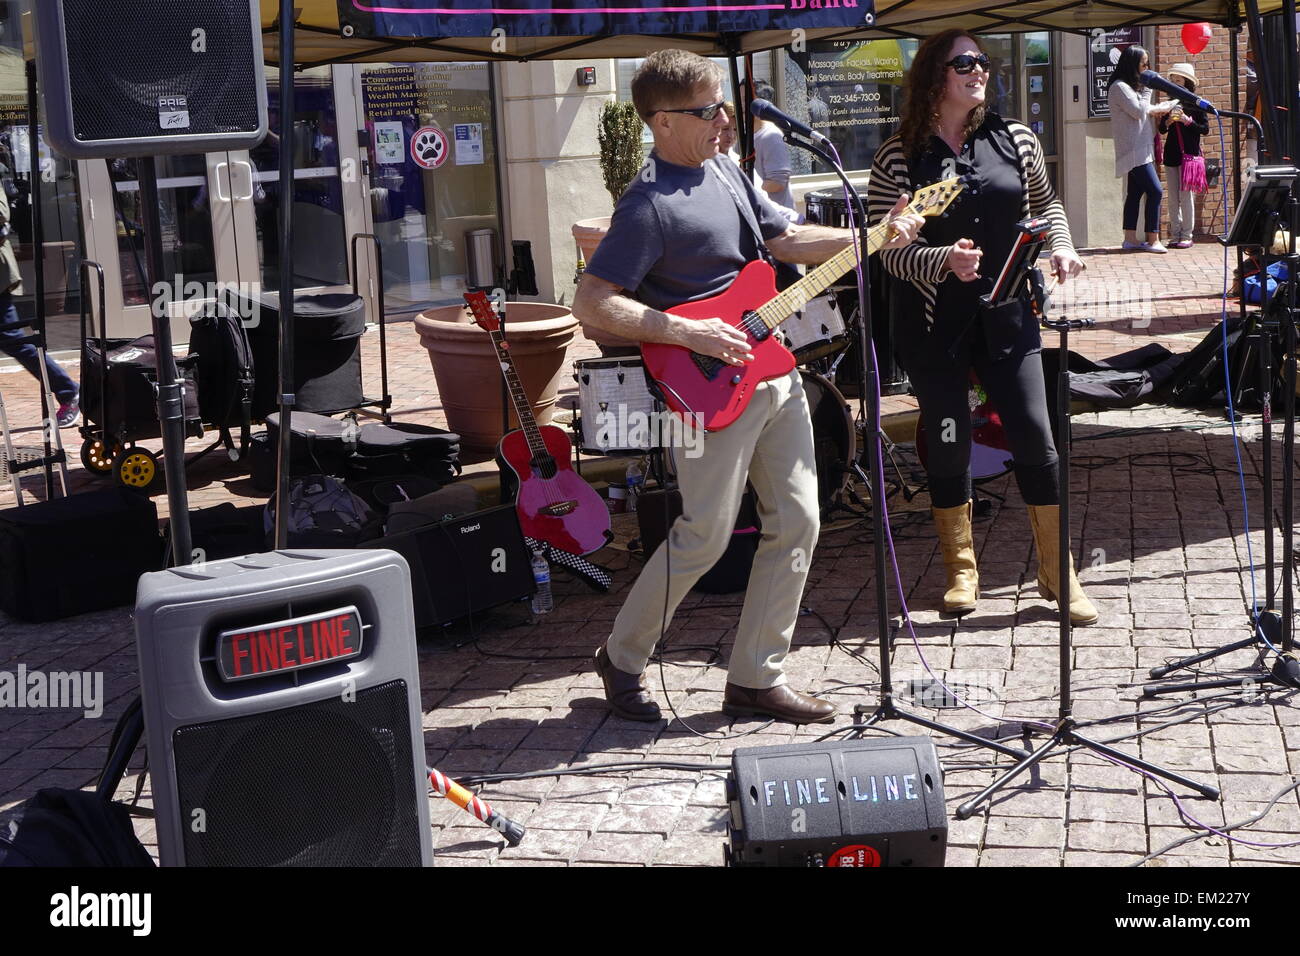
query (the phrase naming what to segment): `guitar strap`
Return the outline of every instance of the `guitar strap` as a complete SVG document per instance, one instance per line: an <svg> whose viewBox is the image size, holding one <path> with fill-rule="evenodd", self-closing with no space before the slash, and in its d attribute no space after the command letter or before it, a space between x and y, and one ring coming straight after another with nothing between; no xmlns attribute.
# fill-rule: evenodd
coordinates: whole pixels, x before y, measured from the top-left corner
<svg viewBox="0 0 1300 956"><path fill-rule="evenodd" d="M742 218L753 234L760 257L776 271L778 289L783 290L803 277L792 267L773 258L767 247L760 231L756 215L752 204L744 201L733 184L716 164L725 161L716 157L707 164L711 172L724 186L730 194L739 210Z"/></svg>

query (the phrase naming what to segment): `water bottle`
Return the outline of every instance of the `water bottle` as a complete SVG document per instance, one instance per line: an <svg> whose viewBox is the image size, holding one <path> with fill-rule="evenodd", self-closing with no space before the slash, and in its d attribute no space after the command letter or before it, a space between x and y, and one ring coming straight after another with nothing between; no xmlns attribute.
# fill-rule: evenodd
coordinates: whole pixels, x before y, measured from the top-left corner
<svg viewBox="0 0 1300 956"><path fill-rule="evenodd" d="M536 615L543 615L553 610L554 604L551 589L549 565L541 550L535 550L531 562L531 567L536 586L536 590L531 602L532 612Z"/></svg>
<svg viewBox="0 0 1300 956"><path fill-rule="evenodd" d="M626 512L633 512L637 510L640 495L644 486L644 477L640 469L638 460L634 459L629 465L625 474L626 492Z"/></svg>

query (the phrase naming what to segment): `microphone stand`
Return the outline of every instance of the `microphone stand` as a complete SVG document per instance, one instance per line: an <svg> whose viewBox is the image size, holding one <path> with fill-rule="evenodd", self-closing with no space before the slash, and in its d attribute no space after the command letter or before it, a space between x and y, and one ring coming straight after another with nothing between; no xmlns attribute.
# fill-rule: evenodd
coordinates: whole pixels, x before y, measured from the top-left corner
<svg viewBox="0 0 1300 956"><path fill-rule="evenodd" d="M1060 429L1058 477L1059 519L1058 557L1059 659L1060 699L1057 722L1049 739L975 796L958 806L955 814L957 819L965 820L1013 779L1050 756L1058 749L1079 747L1098 754L1116 764L1142 774L1160 776L1186 787L1210 799L1217 799L1221 793L1215 786L1199 784L1184 776L1128 754L1077 733L1077 723L1072 713L1071 673L1072 669L1071 624L1069 611L1070 589L1069 463L1070 445L1068 346L1068 331L1094 324L1092 319L1071 319L1063 315L1059 320L1044 319L1043 324L1060 332L1060 345L1056 395Z"/></svg>
<svg viewBox="0 0 1300 956"><path fill-rule="evenodd" d="M874 356L869 360L867 351L872 348L872 322L866 261L869 226L861 198L838 162L825 149L788 131L783 135L786 142L814 153L834 170L851 198L857 219L860 262L856 271L860 301L858 357L863 403L869 403L869 428L865 431L866 453L870 478L866 479L856 452L851 467L870 489L879 653L880 697L875 708L862 704L854 705L855 717L867 716L865 721L854 721L861 727L869 727L887 720L903 720L1018 759L1027 757L1027 752L901 709L897 704L892 686L890 626L887 595L887 564L884 521L884 479L880 438L880 401L877 363Z"/></svg>

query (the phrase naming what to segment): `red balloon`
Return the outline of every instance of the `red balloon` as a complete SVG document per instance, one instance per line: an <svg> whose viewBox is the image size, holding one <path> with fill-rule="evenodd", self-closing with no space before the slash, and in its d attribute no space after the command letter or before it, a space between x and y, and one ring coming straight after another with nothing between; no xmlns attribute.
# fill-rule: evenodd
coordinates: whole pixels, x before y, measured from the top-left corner
<svg viewBox="0 0 1300 956"><path fill-rule="evenodd" d="M1181 32L1182 42L1188 53L1195 55L1203 51L1210 41L1212 37L1211 27L1209 23L1195 23L1184 25Z"/></svg>

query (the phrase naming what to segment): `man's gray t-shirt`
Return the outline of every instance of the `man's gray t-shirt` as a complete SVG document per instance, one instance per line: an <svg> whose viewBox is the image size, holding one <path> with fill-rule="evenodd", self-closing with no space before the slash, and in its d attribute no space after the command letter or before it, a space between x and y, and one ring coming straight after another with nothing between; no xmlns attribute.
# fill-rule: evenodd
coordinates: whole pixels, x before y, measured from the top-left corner
<svg viewBox="0 0 1300 956"><path fill-rule="evenodd" d="M742 201L749 203L764 240L784 234L790 224L768 205L758 203L756 191L733 162L716 156L701 167L683 167L652 156L653 182L640 174L622 195L614 211L611 226L585 270L629 292L637 300L661 312L685 302L712 297L725 291L745 264L760 257L757 241L732 195L710 168L726 178Z"/></svg>

